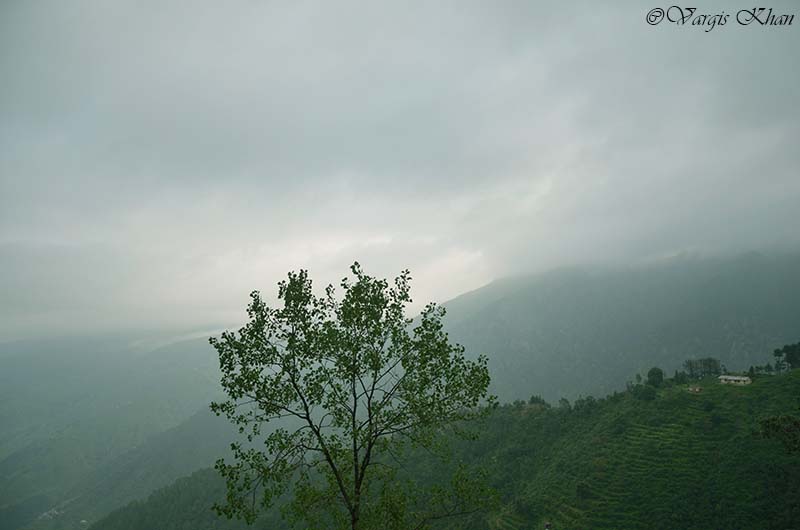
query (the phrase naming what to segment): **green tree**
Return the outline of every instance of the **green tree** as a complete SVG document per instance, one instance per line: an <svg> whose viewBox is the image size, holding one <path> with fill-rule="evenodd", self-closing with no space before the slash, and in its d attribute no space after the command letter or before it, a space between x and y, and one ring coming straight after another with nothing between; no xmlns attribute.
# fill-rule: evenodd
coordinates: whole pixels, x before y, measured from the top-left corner
<svg viewBox="0 0 800 530"><path fill-rule="evenodd" d="M291 272L278 286L279 309L269 308L256 290L248 307L249 322L236 333L228 332L209 340L219 353L222 386L230 399L210 405L214 413L226 415L248 439L232 444L234 463L218 460L216 467L227 482L226 504L214 506L220 514L253 522L259 512L292 490L283 512L289 521L310 528L424 528L430 519L476 511L487 492L462 469L449 488L438 486L427 492L401 479L403 452L411 446L437 451L448 427L456 435L471 436L463 427L467 422L487 415L495 399L486 393L490 380L485 355L469 361L460 345L451 343L443 329L444 308L429 303L415 322L404 314L410 301L410 273L404 270L391 286L387 280L369 277L356 262L351 268L354 279L341 280L342 297L338 300L333 285L327 287L323 296L315 296L307 271ZM269 433L262 425L280 420Z"/></svg>
<svg viewBox="0 0 800 530"><path fill-rule="evenodd" d="M775 349L773 353L776 359L776 366L779 372L785 368L791 369L800 368L800 342L790 345L785 345L779 349Z"/></svg>
<svg viewBox="0 0 800 530"><path fill-rule="evenodd" d="M657 392L654 386L648 385L636 385L632 387L632 393L635 398L646 401L651 401L655 399L657 395Z"/></svg>
<svg viewBox="0 0 800 530"><path fill-rule="evenodd" d="M800 453L800 418L788 415L778 415L765 418L760 421L761 435L765 438L771 438L779 440L784 446L787 452L792 453Z"/></svg>
<svg viewBox="0 0 800 530"><path fill-rule="evenodd" d="M647 384L656 387L660 387L664 380L664 374L663 370L657 367L653 367L648 371L647 376Z"/></svg>
<svg viewBox="0 0 800 530"><path fill-rule="evenodd" d="M540 405L546 408L550 408L550 404L546 402L542 396L540 395L532 395L530 398L528 403L531 405Z"/></svg>
<svg viewBox="0 0 800 530"><path fill-rule="evenodd" d="M703 358L701 359L692 359L684 361L684 367L688 374L689 378L694 379L698 379L710 376L711 375L719 375L724 371L720 361L718 359L710 358Z"/></svg>
<svg viewBox="0 0 800 530"><path fill-rule="evenodd" d="M689 382L690 378L688 374L686 372L682 371L680 372L676 370L673 379L676 385L677 384L685 384Z"/></svg>

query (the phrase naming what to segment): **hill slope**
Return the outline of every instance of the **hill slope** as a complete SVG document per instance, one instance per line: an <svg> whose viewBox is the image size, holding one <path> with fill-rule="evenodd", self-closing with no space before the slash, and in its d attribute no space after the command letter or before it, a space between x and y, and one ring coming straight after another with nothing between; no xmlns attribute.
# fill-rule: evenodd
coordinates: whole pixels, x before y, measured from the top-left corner
<svg viewBox="0 0 800 530"><path fill-rule="evenodd" d="M655 399L647 402L626 391L600 400L581 400L572 407L551 409L538 405L517 404L500 407L485 424L480 441L455 444L457 458L487 467L494 487L501 493L502 505L491 513L450 523L449 528L484 528L512 530L542 526L548 520L556 529L581 528L604 529L686 529L737 528L791 529L800 517L800 457L787 454L779 443L756 436L757 420L767 415L797 412L800 393L800 369L790 374L759 378L749 387L720 386L713 378L700 383L705 389L700 395L688 393L685 385L660 389ZM151 495L147 501L135 503L116 511L90 528L94 530L176 530L190 527L194 530L239 530L243 525L216 518L207 507L223 495L223 486L212 469L195 474ZM421 458L411 472L424 482L444 471ZM255 528L282 528L273 513Z"/></svg>
<svg viewBox="0 0 800 530"><path fill-rule="evenodd" d="M228 425L223 418L218 418L206 410L197 413L176 427L152 436L141 445L120 455L89 473L78 484L64 495L65 501L49 507L51 516L41 517L19 526L32 530L63 530L86 528L79 521L94 521L115 509L136 499L144 498L154 490L168 485L177 479L207 465L226 453L231 440Z"/></svg>
<svg viewBox="0 0 800 530"><path fill-rule="evenodd" d="M14 517L0 517L0 529L12 529L46 511L63 511L65 505L74 502L100 483L89 483L101 473L105 476L144 451L169 454L169 435L158 437L158 433L178 426L219 393L217 362L213 351L205 341L189 341L143 352L126 349L123 341L57 341L2 344L0 365L0 513L13 513ZM154 466L142 473L159 474L167 478L150 485L160 486L208 462L206 452L201 460L193 460L190 468L180 467L176 474L166 474L164 466ZM135 489L137 496L147 494L151 488L140 490L144 482ZM202 429L204 440L213 429L204 425ZM114 488L110 487L102 495L107 498ZM128 502L133 497L122 497L119 502ZM184 447L176 450L192 454ZM159 449L146 449L158 444Z"/></svg>
<svg viewBox="0 0 800 530"><path fill-rule="evenodd" d="M656 364L670 372L688 357L716 356L732 370L766 362L773 347L800 340L800 255L766 257L753 254L731 259L700 260L676 259L655 266L610 270L564 270L538 276L502 280L448 302L447 324L453 338L466 346L469 353L489 353L494 392L506 401L539 393L552 402L562 396L603 395L624 387L625 381ZM0 344L0 516L0 530L15 530L55 507L61 514L52 520L40 519L32 526L38 530L66 528L83 519L90 521L195 469L212 464L228 426L196 418L183 427L176 427L198 409L204 409L218 389L216 354L203 338L135 354L120 348L118 341ZM193 444L185 451L181 443Z"/></svg>
<svg viewBox="0 0 800 530"><path fill-rule="evenodd" d="M675 259L653 266L602 271L573 269L530 277L502 280L448 302L447 324L452 336L473 353L489 354L494 391L502 400L527 399L532 391L550 400L581 395L604 395L624 387L625 381L657 364L671 374L686 358L717 357L732 370L745 369L752 364L763 364L775 346L800 341L800 255L769 257L751 254L731 259Z"/></svg>

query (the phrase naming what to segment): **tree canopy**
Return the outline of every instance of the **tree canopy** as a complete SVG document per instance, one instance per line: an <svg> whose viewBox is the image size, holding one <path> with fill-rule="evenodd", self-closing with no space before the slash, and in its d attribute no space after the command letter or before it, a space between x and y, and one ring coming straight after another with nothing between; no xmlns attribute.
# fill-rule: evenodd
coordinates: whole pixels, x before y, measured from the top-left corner
<svg viewBox="0 0 800 530"><path fill-rule="evenodd" d="M465 422L484 416L495 399L487 393L490 379L485 355L470 361L461 346L450 342L443 328L444 307L429 303L415 321L405 315L410 298L410 272L404 270L392 283L366 275L356 262L351 268L353 277L341 280L342 299L330 284L322 296L315 295L307 271L289 272L288 280L278 283L279 308L270 308L255 290L248 308L249 322L236 333L228 332L209 340L219 353L222 386L230 399L212 405L212 410L229 418L247 438L233 443L233 464L220 459L216 466L227 482L226 503L216 506L219 513L253 522L260 511L291 490L292 498L286 508L287 518L313 528L423 528L430 519L472 511L477 506L470 497L481 488L472 489L466 473L449 488L439 488L420 496L420 489L399 487L403 448L409 445L435 450L446 428L466 437Z"/></svg>
<svg viewBox="0 0 800 530"><path fill-rule="evenodd" d="M720 375L723 371L721 363L718 359L713 358L692 359L686 360L684 363L684 367L687 372L689 377L693 379L698 379L714 375Z"/></svg>
<svg viewBox="0 0 800 530"><path fill-rule="evenodd" d="M664 374L663 370L657 367L653 367L648 371L647 376L647 384L656 387L660 387L664 380Z"/></svg>
<svg viewBox="0 0 800 530"><path fill-rule="evenodd" d="M788 415L779 415L765 418L760 421L761 431L762 436L766 438L773 438L779 440L784 446L787 452L794 453L800 453L800 417Z"/></svg>
<svg viewBox="0 0 800 530"><path fill-rule="evenodd" d="M776 365L779 366L779 370L785 368L792 369L800 367L800 342L789 345L785 345L779 349L775 349L773 353L776 359Z"/></svg>

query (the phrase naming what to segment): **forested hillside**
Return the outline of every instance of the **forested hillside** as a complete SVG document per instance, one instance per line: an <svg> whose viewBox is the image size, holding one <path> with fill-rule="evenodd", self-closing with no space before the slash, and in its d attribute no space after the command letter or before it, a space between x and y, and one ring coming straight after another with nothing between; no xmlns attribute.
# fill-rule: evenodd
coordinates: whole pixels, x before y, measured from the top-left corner
<svg viewBox="0 0 800 530"><path fill-rule="evenodd" d="M134 449L121 454L98 468L82 480L64 496L67 500L55 506L57 513L31 521L26 527L36 530L67 530L84 526L79 523L83 520L94 521L116 508L135 499L146 497L152 491L170 484L177 478L188 474L206 465L227 452L230 442L230 432L223 419L218 418L208 411L201 411L178 426L153 436Z"/></svg>
<svg viewBox="0 0 800 530"><path fill-rule="evenodd" d="M800 0L673 3L596 1L274 1L0 0L0 530L309 530L800 530L800 67Z"/></svg>
<svg viewBox="0 0 800 530"><path fill-rule="evenodd" d="M778 441L760 437L758 419L779 413L800 414L800 369L790 374L758 377L752 385L741 387L721 385L713 378L691 383L703 389L697 394L688 392L688 385L674 385L670 380L652 396L635 389L599 399L584 399L554 408L535 400L499 407L482 427L479 441L455 443L456 459L487 469L492 485L499 492L500 502L496 509L469 519L441 523L441 528L514 529L540 528L549 521L555 529L689 529L732 528L793 529L800 518L800 455L787 453ZM240 530L242 523L217 518L208 507L222 496L225 488L212 469L196 473L150 496L146 502L137 502L116 511L90 528L94 530L183 530ZM408 471L418 481L429 482L444 472L421 455ZM274 512L257 524L255 528L283 528Z"/></svg>
<svg viewBox="0 0 800 530"><path fill-rule="evenodd" d="M672 373L686 358L717 357L731 370L767 363L774 347L797 341L800 328L800 255L766 257L752 254L731 259L674 259L656 265L623 269L575 269L499 281L448 302L446 321L453 339L464 344L468 354L487 353L494 391L504 402L539 394L554 404L560 397L601 396L625 388L625 383L655 364ZM64 340L0 344L0 530L16 530L26 525L37 530L77 529L81 520L92 522L110 511L213 462L226 447L230 426L207 415L208 402L219 392L217 355L203 338L149 350L130 350L127 337L101 340Z"/></svg>
<svg viewBox="0 0 800 530"><path fill-rule="evenodd" d="M677 258L649 266L608 269L570 269L535 276L502 280L448 302L447 322L453 337L466 346L468 352L489 354L494 392L503 400L522 398L533 389L549 400L582 395L604 395L624 387L626 380L656 364L671 374L687 358L715 357L733 371L761 363L775 346L796 341L800 324L800 255L766 257L750 254L729 259L707 259Z"/></svg>
<svg viewBox="0 0 800 530"><path fill-rule="evenodd" d="M92 513L101 514L118 505L145 494L206 463L218 449L220 431L196 420L189 424L203 435L193 437L183 436L179 446L170 441L190 427L174 430L218 393L217 362L206 341L191 341L147 351L126 348L124 340L115 340L14 343L2 345L0 362L0 529L14 529L48 511L49 516L39 518L36 525L62 524L63 514L72 510L93 492L103 492L92 499ZM159 455L176 459L166 465L155 457ZM133 462L137 462L135 473L121 472ZM203 451L207 440L215 449Z"/></svg>

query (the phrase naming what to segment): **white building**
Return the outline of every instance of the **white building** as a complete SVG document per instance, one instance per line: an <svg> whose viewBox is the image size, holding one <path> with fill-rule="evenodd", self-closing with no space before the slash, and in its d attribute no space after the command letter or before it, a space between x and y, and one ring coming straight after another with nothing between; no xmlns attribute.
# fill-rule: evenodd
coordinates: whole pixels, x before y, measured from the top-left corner
<svg viewBox="0 0 800 530"><path fill-rule="evenodd" d="M720 384L748 385L752 383L751 377L743 376L725 375L721 375L718 377Z"/></svg>

